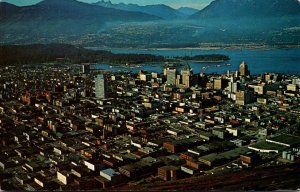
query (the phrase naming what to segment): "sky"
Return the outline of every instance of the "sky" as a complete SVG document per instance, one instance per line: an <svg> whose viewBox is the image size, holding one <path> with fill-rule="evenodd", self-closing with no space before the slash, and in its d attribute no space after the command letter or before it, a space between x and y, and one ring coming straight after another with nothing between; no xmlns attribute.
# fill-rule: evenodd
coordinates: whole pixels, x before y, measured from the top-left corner
<svg viewBox="0 0 300 192"><path fill-rule="evenodd" d="M190 7L200 9L204 8L207 5L214 0L111 0L112 3L121 3L119 2L128 3L132 3L141 5L158 4L165 4L174 8L185 7ZM10 3L20 6L31 5L39 2L42 0L0 0L0 2L5 2L3 1ZM99 1L100 0L78 0L84 2L91 3ZM104 0L107 1L109 0Z"/></svg>

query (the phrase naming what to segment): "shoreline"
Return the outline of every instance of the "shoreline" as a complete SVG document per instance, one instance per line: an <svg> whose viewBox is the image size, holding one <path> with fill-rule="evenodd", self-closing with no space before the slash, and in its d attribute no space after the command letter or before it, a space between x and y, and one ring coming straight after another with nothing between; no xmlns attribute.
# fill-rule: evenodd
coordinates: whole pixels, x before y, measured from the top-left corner
<svg viewBox="0 0 300 192"><path fill-rule="evenodd" d="M95 50L105 50L109 51L116 50L130 50L135 51L133 50L152 51L167 51L186 50L196 50L205 51L224 50L231 51L244 50L248 50L252 51L259 50L264 51L280 49L299 49L300 45L290 45L274 46L260 45L262 46L256 45L249 45L245 44L244 46L240 45L236 45L236 46L233 45L229 46L231 45L225 46L227 45L221 46L213 46L193 47L186 47L170 48L164 47L166 48L154 48L156 47L148 48L143 48L145 47L140 48L136 47L137 48L130 47L124 48L126 47L119 47L121 48L115 47L93 47L95 46L90 47L88 46L83 48Z"/></svg>
<svg viewBox="0 0 300 192"><path fill-rule="evenodd" d="M147 66L156 65L163 65L168 61L158 61L156 62L147 62L135 64L123 64L111 63L105 62L107 63L94 63L97 64L105 64L109 65L113 67L119 67L132 68L130 67L138 68L147 65ZM199 63L203 64L204 63L212 64L223 63L228 61L228 62L231 60L226 60L210 61L205 61L189 60L181 60L180 63L188 62Z"/></svg>
<svg viewBox="0 0 300 192"><path fill-rule="evenodd" d="M213 63L211 64L216 63L223 63L231 60L225 60L211 61L205 61L191 60L182 60L182 62L187 62L202 63Z"/></svg>

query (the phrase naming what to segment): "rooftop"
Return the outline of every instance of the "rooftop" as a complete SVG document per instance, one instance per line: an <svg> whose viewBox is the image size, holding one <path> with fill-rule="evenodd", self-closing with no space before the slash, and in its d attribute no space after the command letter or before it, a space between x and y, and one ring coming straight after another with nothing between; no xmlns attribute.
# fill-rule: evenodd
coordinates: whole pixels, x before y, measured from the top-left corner
<svg viewBox="0 0 300 192"><path fill-rule="evenodd" d="M120 173L115 171L116 170L114 170L110 168L108 169L103 170L100 172L104 172L103 173L110 176L111 177L115 176L116 175L120 175Z"/></svg>
<svg viewBox="0 0 300 192"><path fill-rule="evenodd" d="M259 142L254 144L250 146L250 150L252 148L263 150L275 150L280 151L285 149L287 147L273 143L265 142L267 141L261 141L263 142Z"/></svg>
<svg viewBox="0 0 300 192"><path fill-rule="evenodd" d="M217 154L218 153L214 153L200 157L200 159L202 159L208 161L213 161L221 159L231 159L239 157L242 154L248 153L249 149L245 147L240 147L242 148L237 148L223 153Z"/></svg>
<svg viewBox="0 0 300 192"><path fill-rule="evenodd" d="M267 139L268 142L275 142L279 144L283 144L293 146L299 144L300 144L300 137L292 135L286 134L281 134L283 135L279 135L272 138Z"/></svg>

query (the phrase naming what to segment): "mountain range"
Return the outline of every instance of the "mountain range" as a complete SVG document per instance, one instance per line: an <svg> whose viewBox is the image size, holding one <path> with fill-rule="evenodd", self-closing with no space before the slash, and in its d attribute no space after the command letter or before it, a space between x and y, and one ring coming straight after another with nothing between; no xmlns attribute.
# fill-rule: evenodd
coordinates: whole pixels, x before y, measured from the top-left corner
<svg viewBox="0 0 300 192"><path fill-rule="evenodd" d="M215 0L202 10L184 7L177 9L161 4L157 5L141 6L134 4L123 4L125 3L113 4L110 2L101 1L91 4L80 2L76 0L45 0L37 4L30 6L19 7L8 3L0 2L0 44L15 43L21 44L28 43L65 43L80 44L96 46L107 46L111 47L118 46L162 46L166 45L210 43L218 42L223 43L251 43L256 42L273 43L286 43L299 44L300 38L300 3L296 0Z"/></svg>
<svg viewBox="0 0 300 192"><path fill-rule="evenodd" d="M162 19L156 16L137 12L131 12L96 6L74 0L45 0L35 5L20 7L6 3L0 3L0 32L5 34L10 31L14 31L20 34L28 35L32 34L36 35L47 34L54 34L52 35L63 34L76 35L86 33L95 32L102 27L105 23L110 22L152 21Z"/></svg>
<svg viewBox="0 0 300 192"><path fill-rule="evenodd" d="M299 44L300 40L300 4L298 0L216 0L203 9L191 16L190 19L198 21L198 23L211 29L205 33L210 40L215 39L222 41L229 39L233 41L238 40L253 42L260 42L273 44L286 42L289 43Z"/></svg>
<svg viewBox="0 0 300 192"><path fill-rule="evenodd" d="M109 8L113 8L115 9L128 11L139 12L157 16L164 19L168 20L173 19L180 19L185 18L191 15L188 11L185 11L182 9L177 10L170 7L166 5L162 4L150 5L142 6L135 4L127 4L123 3L115 4L111 3L111 1L105 1L103 0L93 4L96 5ZM192 9L191 7L190 10ZM200 10L195 10L198 11Z"/></svg>
<svg viewBox="0 0 300 192"><path fill-rule="evenodd" d="M176 10L185 15L186 15L190 16L198 12L199 10L194 8L186 7L181 7Z"/></svg>
<svg viewBox="0 0 300 192"><path fill-rule="evenodd" d="M209 5L203 9L191 16L192 19L223 18L227 18L234 19L241 17L246 17L250 18L255 17L259 17L260 19L264 19L264 17L279 17L295 15L299 16L300 12L300 4L298 0L215 0Z"/></svg>

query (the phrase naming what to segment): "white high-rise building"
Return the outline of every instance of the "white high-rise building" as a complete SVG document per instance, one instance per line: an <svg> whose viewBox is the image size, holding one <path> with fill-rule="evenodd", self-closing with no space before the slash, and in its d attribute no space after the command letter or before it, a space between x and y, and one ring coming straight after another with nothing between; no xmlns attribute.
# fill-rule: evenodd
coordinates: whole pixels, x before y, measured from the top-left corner
<svg viewBox="0 0 300 192"><path fill-rule="evenodd" d="M97 98L102 99L106 98L107 96L107 92L106 94L107 90L107 84L106 79L104 75L97 75L95 79L95 94Z"/></svg>

